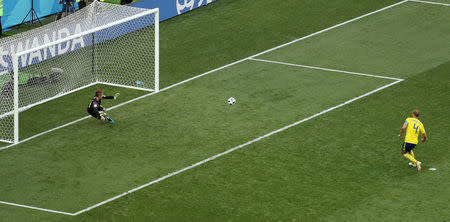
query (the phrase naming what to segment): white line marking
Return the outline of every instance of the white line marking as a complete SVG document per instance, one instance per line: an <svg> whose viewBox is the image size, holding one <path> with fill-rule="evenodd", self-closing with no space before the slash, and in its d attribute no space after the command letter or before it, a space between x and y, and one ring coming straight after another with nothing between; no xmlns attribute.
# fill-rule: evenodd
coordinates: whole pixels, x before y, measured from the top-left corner
<svg viewBox="0 0 450 222"><path fill-rule="evenodd" d="M19 144L26 142L35 138L41 136L59 129L63 128L67 126L69 126L81 121L89 118L91 116L85 116L85 117L78 119L68 123L62 125L51 129L37 134L27 138L19 141L19 142L15 144L11 144L0 148L0 151L3 150L7 149Z"/></svg>
<svg viewBox="0 0 450 222"><path fill-rule="evenodd" d="M295 40L273 48L223 66L193 77L172 85L161 90L159 92L161 92L185 83L220 70L237 64L247 60L261 55L297 42L314 36L352 22L376 13L380 12L407 2L409 0L405 0L394 4L358 17L336 25ZM184 169L173 173L154 181L136 188L112 198L72 214L68 213L67 215L75 216L100 206L133 192L148 186L163 180L204 163L200 162ZM19 143L10 145L0 148L0 151L29 140L67 126L74 124L90 117L91 116L87 116L71 122L35 135L19 142ZM114 109L119 107L155 94L158 92L154 92L136 98L112 107L108 110ZM234 150L229 150L217 155L204 160L205 163L216 158L220 155L224 155L249 144L249 142L234 148ZM29 206L10 203L7 205L11 205L50 212L54 211L44 208L30 208ZM374 93L402 81L402 79L379 88L368 93ZM297 125L303 122L318 116L317 114L301 121L297 122ZM252 143L276 133L276 132L272 132L272 134L263 136L259 139L252 142ZM357 97L346 102L347 104L360 98ZM7 204L7 202L0 202L0 204ZM286 129L281 128L278 132ZM364 93L363 97L369 95ZM330 108L327 112L334 110ZM335 109L340 107L338 104ZM287 126L289 128L295 125Z"/></svg>
<svg viewBox="0 0 450 222"><path fill-rule="evenodd" d="M345 73L347 74L363 76L379 78L387 79L392 80L396 80L396 81L401 80L403 79L397 78L370 74L354 72L326 68L311 66L294 64L290 63L280 62L271 60L259 59L251 58L250 60L268 63L278 64L283 65L299 67L313 69L326 71L333 72Z"/></svg>
<svg viewBox="0 0 450 222"><path fill-rule="evenodd" d="M191 81L209 74L231 66L235 65L244 61L248 59L249 58L245 58L226 65L209 71L204 73L185 80L172 85L160 90L159 92L154 92L147 94L141 96L127 101L109 108L106 110L112 110L128 104L142 99L167 90L180 85ZM73 121L54 128L48 130L37 134L27 138L19 141L18 143L14 144L7 145L0 148L0 152L2 150L8 149L17 145L28 141L38 137L49 133L57 130L74 124L86 119L90 118L90 116L86 116L79 119Z"/></svg>
<svg viewBox="0 0 450 222"><path fill-rule="evenodd" d="M330 27L322 30L303 37L284 44L262 52L255 55L248 57L251 58L257 57L259 56L278 49L292 44L314 36L320 34L347 24L358 20L366 17L380 12L408 2L410 0L406 0L399 2L380 9L366 14L355 18L336 25Z"/></svg>
<svg viewBox="0 0 450 222"><path fill-rule="evenodd" d="M86 119L90 118L90 116L86 116L79 119L73 121L54 128L48 130L37 134L22 140L15 144L6 145L6 146L0 148L0 151L3 150L7 149L19 144L26 142L35 138L49 133L57 130L74 124ZM246 58L241 60L240 60L207 72L193 77L172 85L163 89L162 89L158 92L162 92L165 91L169 89L185 83L201 77L228 67L242 62L248 59ZM141 96L127 101L117 105L111 107L107 109L109 111L120 107L136 101L150 96L159 93L157 92L151 92L153 93L146 94Z"/></svg>
<svg viewBox="0 0 450 222"><path fill-rule="evenodd" d="M153 92L156 90L144 88L132 86L123 85L119 84L111 83L99 81L97 81L96 84L100 84L112 86L125 88L139 90L149 92Z"/></svg>
<svg viewBox="0 0 450 222"><path fill-rule="evenodd" d="M140 186L118 195L106 200L74 213L75 216L93 209L108 203L122 197L164 180L181 173L204 164L215 159L247 146L268 137L283 131L319 116L349 104L355 101L370 95L391 86L404 80L398 80L396 81L378 88L362 95L349 100L336 106L330 108L322 111L313 115L291 124L271 132L240 145L232 148L203 160L194 164L174 172L170 173L167 175Z"/></svg>
<svg viewBox="0 0 450 222"><path fill-rule="evenodd" d="M1 204L13 206L26 208L31 209L42 211L53 213L67 215L71 216L75 216L75 214L61 211L54 210L42 208L36 207L25 205L13 203L10 202L0 201Z"/></svg>
<svg viewBox="0 0 450 222"><path fill-rule="evenodd" d="M13 142L8 140L0 139L0 142L7 143L13 143ZM0 73L0 75L1 75L1 74ZM1 118L0 117L0 119L1 119Z"/></svg>
<svg viewBox="0 0 450 222"><path fill-rule="evenodd" d="M418 0L410 0L408 1L415 2L428 4L439 5L446 6L450 6L450 4L437 2L426 1Z"/></svg>
<svg viewBox="0 0 450 222"><path fill-rule="evenodd" d="M91 83L86 85L75 89L70 91L53 96L35 103L24 106L19 108L19 112L22 112L27 110L33 107L50 101L73 93L89 87L96 85L96 83ZM0 119L1 119L8 116L14 115L14 110L9 112L8 112L0 115Z"/></svg>
<svg viewBox="0 0 450 222"><path fill-rule="evenodd" d="M294 43L314 36L333 29L355 21L366 17L373 14L386 10L404 3L409 1L405 0L400 2L399 2L377 10L355 18L322 30L300 38L284 44L267 50L237 61L209 71L199 75L193 77L172 85L161 90L158 92L161 92L196 79L212 73L226 68L237 64L247 60L278 49ZM54 131L61 128L72 125L85 119L90 118L87 116L63 125L40 133L20 141L15 144L11 144L0 148L0 151L10 148L14 146L46 134ZM158 93L157 91L153 93L147 94L128 101L117 105L110 108L107 110L112 110L135 101L139 100Z"/></svg>

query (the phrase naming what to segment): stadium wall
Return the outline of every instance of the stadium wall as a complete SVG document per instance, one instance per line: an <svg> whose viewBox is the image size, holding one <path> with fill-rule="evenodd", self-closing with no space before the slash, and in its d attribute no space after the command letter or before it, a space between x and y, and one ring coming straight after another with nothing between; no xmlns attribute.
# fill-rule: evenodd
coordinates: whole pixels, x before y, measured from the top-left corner
<svg viewBox="0 0 450 222"><path fill-rule="evenodd" d="M163 21L173 17L195 9L208 4L217 0L146 0L133 4L134 7L146 8L150 9L155 8L160 8L160 21ZM2 26L5 29L20 24L31 8L31 0L3 0L4 8L4 14L1 18ZM55 0L34 0L34 7L39 17L44 17L62 11L62 6ZM25 21L31 20L30 14ZM78 7L76 3L76 7Z"/></svg>
<svg viewBox="0 0 450 222"><path fill-rule="evenodd" d="M200 7L216 1L217 0L144 0L134 4L131 6L151 9L156 8L160 8L160 22L176 16L193 10Z"/></svg>

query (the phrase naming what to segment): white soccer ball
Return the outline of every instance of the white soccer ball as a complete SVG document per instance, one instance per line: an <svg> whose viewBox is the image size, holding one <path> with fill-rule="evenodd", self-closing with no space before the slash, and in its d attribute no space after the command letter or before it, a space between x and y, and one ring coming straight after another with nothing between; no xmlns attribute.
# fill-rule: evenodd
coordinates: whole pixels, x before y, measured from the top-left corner
<svg viewBox="0 0 450 222"><path fill-rule="evenodd" d="M230 97L227 101L229 105L232 105L236 103L236 99L234 97Z"/></svg>

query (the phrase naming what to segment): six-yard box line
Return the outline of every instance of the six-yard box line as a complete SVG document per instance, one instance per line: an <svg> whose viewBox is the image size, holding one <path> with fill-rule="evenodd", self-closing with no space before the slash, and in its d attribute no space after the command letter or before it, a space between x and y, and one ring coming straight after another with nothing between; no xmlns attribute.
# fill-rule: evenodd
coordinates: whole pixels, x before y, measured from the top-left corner
<svg viewBox="0 0 450 222"><path fill-rule="evenodd" d="M338 72L357 75L369 76L379 78L391 79L396 81L378 88L360 96L354 98L338 105L322 111L311 116L281 128L247 142L201 161L185 168L171 173L165 176L152 181L111 198L74 213L71 213L43 208L2 201L0 201L1 204L26 208L65 215L75 216L88 211L115 200L119 198L134 192L178 174L198 166L251 144L297 125L304 122L326 113L339 108L360 99L389 87L402 81L404 79L360 73L325 68L301 65L258 59L254 59L256 57L275 50L322 33L336 28L371 15L394 7L410 1L415 2L440 5L446 6L450 6L450 4L415 0L405 0L366 14L347 21L300 38L284 44L251 56L193 77L172 85L159 91L164 91L174 87L212 73L248 60L273 63L308 68L317 69L334 72ZM21 141L21 143L64 127L71 125L88 118L88 116L79 119L50 130L40 133ZM114 109L127 104L150 96L157 93L151 93L136 98L110 108ZM0 150L6 149L14 146L15 144L0 148Z"/></svg>

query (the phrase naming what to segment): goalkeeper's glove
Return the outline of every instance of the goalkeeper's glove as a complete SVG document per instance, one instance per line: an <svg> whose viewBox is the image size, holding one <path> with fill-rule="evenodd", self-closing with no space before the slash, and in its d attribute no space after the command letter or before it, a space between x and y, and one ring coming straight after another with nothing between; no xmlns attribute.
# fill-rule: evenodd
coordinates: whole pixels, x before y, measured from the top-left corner
<svg viewBox="0 0 450 222"><path fill-rule="evenodd" d="M115 99L117 99L119 97L120 93L115 93L114 98Z"/></svg>

